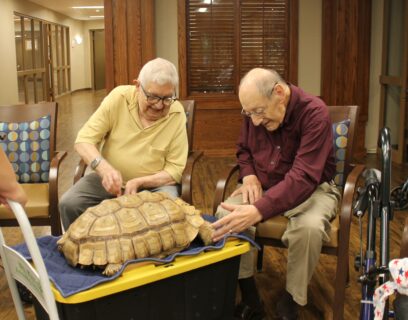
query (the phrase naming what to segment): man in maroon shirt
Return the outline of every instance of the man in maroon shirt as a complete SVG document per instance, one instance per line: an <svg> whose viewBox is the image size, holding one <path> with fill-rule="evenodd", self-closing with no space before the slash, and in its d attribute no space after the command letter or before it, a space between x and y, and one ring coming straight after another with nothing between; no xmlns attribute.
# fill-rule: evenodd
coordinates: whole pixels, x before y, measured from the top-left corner
<svg viewBox="0 0 408 320"><path fill-rule="evenodd" d="M217 216L222 218L213 224L217 230L214 236L215 241L221 238L228 233L245 231L254 238L256 224L280 214L288 218L288 226L281 240L288 246L288 258L286 288L277 304L276 315L281 319L296 319L299 305L307 305L307 287L319 258L323 241L329 241L330 221L335 215L340 194L332 181L335 171L332 129L327 106L319 99L284 81L276 71L257 68L252 70L240 81L239 96L244 117L238 144L237 156L240 169L240 184L228 199L217 209ZM242 256L239 277L239 283L242 295L242 301L236 308L236 317L243 319L261 319L265 316L257 291L253 275L254 269L254 249Z"/></svg>

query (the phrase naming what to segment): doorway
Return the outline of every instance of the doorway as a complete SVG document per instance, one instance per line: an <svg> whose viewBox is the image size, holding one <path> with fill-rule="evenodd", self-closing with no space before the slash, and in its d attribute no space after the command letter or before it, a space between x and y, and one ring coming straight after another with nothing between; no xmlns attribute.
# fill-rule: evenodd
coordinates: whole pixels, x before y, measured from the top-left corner
<svg viewBox="0 0 408 320"><path fill-rule="evenodd" d="M54 101L56 96L60 96L70 91L70 66L69 43L69 27L45 21L18 13L15 13L14 18L16 53L16 61L18 85L19 102L27 104L43 101Z"/></svg>
<svg viewBox="0 0 408 320"><path fill-rule="evenodd" d="M92 64L93 64L92 68L93 72L92 74L93 84L93 89L98 90L105 89L106 85L105 84L105 31L102 29L98 30L90 30L91 36Z"/></svg>

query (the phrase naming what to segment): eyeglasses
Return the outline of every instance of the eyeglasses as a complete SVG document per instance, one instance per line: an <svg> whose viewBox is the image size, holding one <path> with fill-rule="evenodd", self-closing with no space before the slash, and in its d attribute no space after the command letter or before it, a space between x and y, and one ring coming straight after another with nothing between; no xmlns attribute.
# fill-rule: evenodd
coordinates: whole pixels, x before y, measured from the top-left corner
<svg viewBox="0 0 408 320"><path fill-rule="evenodd" d="M251 116L257 117L261 117L265 116L265 112L267 107L260 107L253 110L255 111L249 112L243 109L242 107L241 114L246 116L249 117L253 117ZM269 96L271 96L278 82L275 82L275 83L272 88L270 93Z"/></svg>
<svg viewBox="0 0 408 320"><path fill-rule="evenodd" d="M241 114L246 116L249 117L253 117L251 116L258 117L263 117L265 115L265 111L266 107L261 107L254 110L255 111L249 112L247 111L242 108L241 113Z"/></svg>
<svg viewBox="0 0 408 320"><path fill-rule="evenodd" d="M154 95L147 93L143 86L141 84L140 86L145 96L146 96L146 102L152 105L158 104L161 100L164 106L170 106L177 98L173 96L169 97L170 96L166 96L162 97Z"/></svg>

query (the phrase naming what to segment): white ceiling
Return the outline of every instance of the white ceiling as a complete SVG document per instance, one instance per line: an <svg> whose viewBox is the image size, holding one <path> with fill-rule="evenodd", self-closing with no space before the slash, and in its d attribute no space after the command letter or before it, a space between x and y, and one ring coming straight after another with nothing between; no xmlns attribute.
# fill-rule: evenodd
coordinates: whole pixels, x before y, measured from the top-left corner
<svg viewBox="0 0 408 320"><path fill-rule="evenodd" d="M90 16L99 16L104 15L104 9L74 9L71 7L78 6L104 6L104 0L56 0L52 1L48 0L29 0L29 1L50 9L70 17L74 19L81 20L93 20L99 18L90 18Z"/></svg>

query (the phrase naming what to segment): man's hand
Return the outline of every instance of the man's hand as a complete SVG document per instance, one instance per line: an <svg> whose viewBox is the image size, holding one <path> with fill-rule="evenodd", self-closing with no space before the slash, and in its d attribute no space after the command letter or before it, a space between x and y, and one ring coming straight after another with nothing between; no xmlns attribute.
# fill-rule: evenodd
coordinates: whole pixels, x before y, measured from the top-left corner
<svg viewBox="0 0 408 320"><path fill-rule="evenodd" d="M124 194L136 194L143 183L142 178L135 178L131 180L130 180L126 183L125 190Z"/></svg>
<svg viewBox="0 0 408 320"><path fill-rule="evenodd" d="M213 236L213 241L215 242L219 240L228 234L233 233L238 233L243 231L254 225L262 220L262 215L255 206L251 205L236 205L224 203L221 203L221 206L225 209L231 212L231 213L213 223L212 225L216 230Z"/></svg>
<svg viewBox="0 0 408 320"><path fill-rule="evenodd" d="M262 191L262 186L258 178L254 175L248 175L243 178L243 182L242 186L234 191L231 195L232 196L239 195L237 194L242 194L242 199L244 204L252 204L261 198L263 190Z"/></svg>
<svg viewBox="0 0 408 320"><path fill-rule="evenodd" d="M123 180L120 172L111 166L107 161L103 159L96 169L96 172L101 176L102 180L102 184L106 191L117 196L121 196L122 194L121 188L122 186Z"/></svg>

